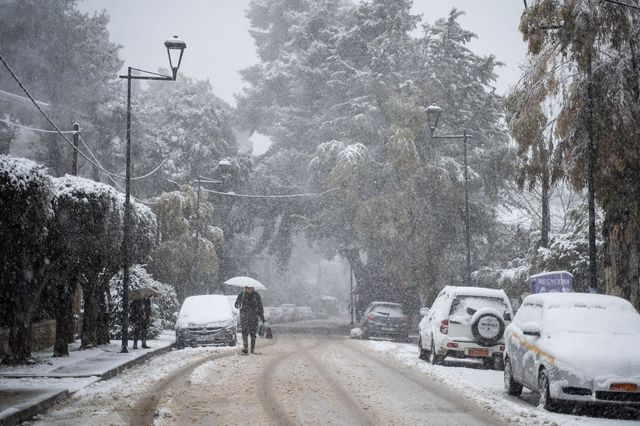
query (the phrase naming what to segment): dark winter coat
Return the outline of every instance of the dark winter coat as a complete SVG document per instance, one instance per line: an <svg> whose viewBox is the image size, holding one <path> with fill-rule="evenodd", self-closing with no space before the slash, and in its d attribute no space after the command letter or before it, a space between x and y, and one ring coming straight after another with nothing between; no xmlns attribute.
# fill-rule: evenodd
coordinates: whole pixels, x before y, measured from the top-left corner
<svg viewBox="0 0 640 426"><path fill-rule="evenodd" d="M239 294L234 305L240 312L240 317L243 333L246 331L251 333L253 336L256 333L258 325L258 319L264 320L264 310L260 295L255 290L250 294L243 292Z"/></svg>

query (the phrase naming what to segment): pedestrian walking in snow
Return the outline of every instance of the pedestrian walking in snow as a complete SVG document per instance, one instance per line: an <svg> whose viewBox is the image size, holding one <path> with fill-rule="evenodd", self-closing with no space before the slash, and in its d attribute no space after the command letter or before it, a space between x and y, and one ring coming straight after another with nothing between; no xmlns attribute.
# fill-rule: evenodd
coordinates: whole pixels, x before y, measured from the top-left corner
<svg viewBox="0 0 640 426"><path fill-rule="evenodd" d="M265 323L264 310L260 295L255 291L253 287L245 287L244 291L238 295L234 306L239 309L242 332L243 344L242 354L246 354L249 352L248 345L248 337L251 337L250 353L254 353L255 349L255 343L259 320Z"/></svg>
<svg viewBox="0 0 640 426"><path fill-rule="evenodd" d="M145 349L150 348L146 342L148 330L150 322L151 307L150 298L132 300L131 305L131 323L133 327L133 350L138 348L137 344L138 340L141 340L141 347Z"/></svg>

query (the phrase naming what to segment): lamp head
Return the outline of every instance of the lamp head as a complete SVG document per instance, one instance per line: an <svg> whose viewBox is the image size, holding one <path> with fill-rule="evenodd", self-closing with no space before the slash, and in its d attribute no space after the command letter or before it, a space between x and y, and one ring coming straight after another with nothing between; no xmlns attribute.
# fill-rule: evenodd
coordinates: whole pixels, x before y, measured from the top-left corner
<svg viewBox="0 0 640 426"><path fill-rule="evenodd" d="M175 80L177 76L178 69L180 65L184 50L186 47L186 43L174 35L173 38L167 40L164 44L167 49L170 65L172 70L173 80Z"/></svg>
<svg viewBox="0 0 640 426"><path fill-rule="evenodd" d="M427 120L431 136L433 136L438 123L438 121L443 111L439 106L433 104L426 108Z"/></svg>

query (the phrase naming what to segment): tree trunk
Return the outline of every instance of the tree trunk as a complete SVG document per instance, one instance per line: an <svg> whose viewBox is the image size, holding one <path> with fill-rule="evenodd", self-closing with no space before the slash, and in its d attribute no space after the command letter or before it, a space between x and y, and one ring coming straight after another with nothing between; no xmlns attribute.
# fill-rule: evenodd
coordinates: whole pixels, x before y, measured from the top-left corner
<svg viewBox="0 0 640 426"><path fill-rule="evenodd" d="M548 248L549 246L549 240L550 228L551 228L549 199L550 195L550 180L548 170L545 169L541 181L541 187L542 192L541 197L541 214L542 218L541 225L541 247Z"/></svg>
<svg viewBox="0 0 640 426"><path fill-rule="evenodd" d="M73 325L73 295L75 286L64 279L60 279L58 282L56 306L56 332L53 357L60 357L69 355L68 349L69 335L72 331Z"/></svg>
<svg viewBox="0 0 640 426"><path fill-rule="evenodd" d="M109 307L107 299L108 285L108 281L106 284L102 284L98 293L98 307L97 330L97 340L98 344L110 344L109 319L110 316L109 311Z"/></svg>
<svg viewBox="0 0 640 426"><path fill-rule="evenodd" d="M8 344L8 351L4 357L3 362L7 364L18 364L23 362L31 357L31 341L30 343L31 334L32 316L30 310L16 309L13 324L9 329Z"/></svg>
<svg viewBox="0 0 640 426"><path fill-rule="evenodd" d="M639 276L638 271L638 247L637 236L639 231L637 224L638 218L628 209L618 208L607 209L603 226L604 248L604 268L606 293L624 298L630 301L636 308L640 308L640 303L638 291Z"/></svg>
<svg viewBox="0 0 640 426"><path fill-rule="evenodd" d="M81 348L89 348L98 345L97 328L98 314L97 291L97 286L87 283L83 288L84 310L81 337Z"/></svg>

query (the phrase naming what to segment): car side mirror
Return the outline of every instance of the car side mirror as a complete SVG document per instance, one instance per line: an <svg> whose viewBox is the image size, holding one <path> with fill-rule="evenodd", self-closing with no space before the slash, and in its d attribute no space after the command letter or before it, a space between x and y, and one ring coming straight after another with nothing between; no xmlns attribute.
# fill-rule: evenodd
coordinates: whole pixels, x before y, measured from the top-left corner
<svg viewBox="0 0 640 426"><path fill-rule="evenodd" d="M420 314L421 316L425 316L429 315L430 311L430 308L426 307L424 307L420 309Z"/></svg>
<svg viewBox="0 0 640 426"><path fill-rule="evenodd" d="M535 323L527 323L522 327L522 331L524 335L536 337L540 337L541 333L540 327Z"/></svg>
<svg viewBox="0 0 640 426"><path fill-rule="evenodd" d="M505 321L511 321L512 317L511 318L511 313L509 311L505 311L503 317Z"/></svg>
<svg viewBox="0 0 640 426"><path fill-rule="evenodd" d="M466 310L467 313L472 316L477 312L477 310L470 307L469 306Z"/></svg>

